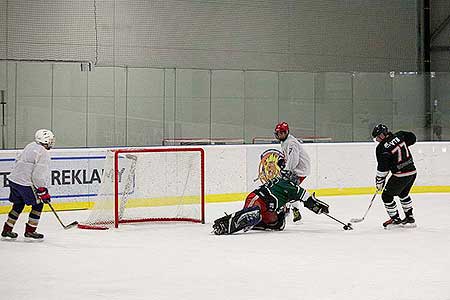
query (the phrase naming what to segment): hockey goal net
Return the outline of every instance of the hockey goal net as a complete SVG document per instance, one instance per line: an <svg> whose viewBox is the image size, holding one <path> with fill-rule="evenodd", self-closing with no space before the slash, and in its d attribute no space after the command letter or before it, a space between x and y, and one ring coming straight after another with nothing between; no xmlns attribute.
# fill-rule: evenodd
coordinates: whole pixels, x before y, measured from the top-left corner
<svg viewBox="0 0 450 300"><path fill-rule="evenodd" d="M204 152L202 148L164 148L128 149L108 150L106 157L102 180L98 193L94 200L94 204L86 221L79 224L79 228L86 229L107 229L113 227L117 228L122 223L152 222L157 221L183 221L204 223Z"/></svg>

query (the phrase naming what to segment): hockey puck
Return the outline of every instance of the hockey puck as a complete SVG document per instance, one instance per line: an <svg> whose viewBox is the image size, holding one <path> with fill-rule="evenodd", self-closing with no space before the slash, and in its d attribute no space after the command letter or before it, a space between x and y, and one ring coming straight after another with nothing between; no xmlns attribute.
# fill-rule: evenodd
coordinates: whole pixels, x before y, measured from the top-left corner
<svg viewBox="0 0 450 300"><path fill-rule="evenodd" d="M350 230L354 229L352 228L350 223L346 225L345 224L343 228L345 229L343 230Z"/></svg>

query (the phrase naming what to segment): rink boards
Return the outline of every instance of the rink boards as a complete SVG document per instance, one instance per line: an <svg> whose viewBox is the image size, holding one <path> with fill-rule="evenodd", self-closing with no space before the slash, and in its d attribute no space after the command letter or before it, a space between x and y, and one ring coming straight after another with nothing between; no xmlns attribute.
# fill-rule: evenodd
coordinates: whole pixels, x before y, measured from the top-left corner
<svg viewBox="0 0 450 300"><path fill-rule="evenodd" d="M375 151L376 143L325 143L320 144L303 144L311 159L311 174L304 183L305 188L316 191L320 195L344 195L372 193L376 166ZM207 203L242 201L247 193L261 184L262 173L270 167L270 155L279 153L280 145L269 145L226 145L202 146L205 152L205 198ZM49 188L55 207L60 210L83 209L91 207L93 198L98 192L107 148L94 148L90 149L51 149L51 183ZM419 142L411 148L418 171L418 177L413 192L450 192L450 146L449 142ZM0 213L6 213L9 205L8 199L9 191L6 178L13 166L15 158L20 150L5 150L0 152ZM159 172L157 166L148 172Z"/></svg>

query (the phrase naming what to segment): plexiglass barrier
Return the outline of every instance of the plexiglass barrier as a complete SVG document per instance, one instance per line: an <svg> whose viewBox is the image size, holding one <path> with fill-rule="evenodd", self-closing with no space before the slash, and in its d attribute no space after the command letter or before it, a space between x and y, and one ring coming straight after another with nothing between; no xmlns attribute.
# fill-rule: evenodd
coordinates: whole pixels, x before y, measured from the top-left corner
<svg viewBox="0 0 450 300"><path fill-rule="evenodd" d="M288 122L292 133L305 140L335 142L369 141L372 128L379 123L384 123L394 130L410 130L415 132L420 140L450 140L450 73L419 74L414 72L358 73L321 73L226 70L134 68L120 67L96 67L91 71L82 71L79 64L1 62L0 67L0 81L2 117L1 141L3 149L21 148L33 138L35 130L47 127L56 133L58 147L148 146L162 145L165 140L175 141L179 140L240 141L251 144L257 138L272 138L275 124L282 120Z"/></svg>

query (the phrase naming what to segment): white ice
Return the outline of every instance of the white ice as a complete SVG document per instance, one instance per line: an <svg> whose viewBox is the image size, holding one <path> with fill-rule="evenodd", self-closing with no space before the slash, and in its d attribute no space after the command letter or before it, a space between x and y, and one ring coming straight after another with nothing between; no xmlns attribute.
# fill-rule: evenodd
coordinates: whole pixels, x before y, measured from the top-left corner
<svg viewBox="0 0 450 300"><path fill-rule="evenodd" d="M266 232L254 231L228 236L211 235L211 220L223 214L223 204L212 204L207 207L207 224L156 224L124 225L120 228L106 231L91 231L76 229L64 230L51 213L43 213L39 231L47 235L43 242L26 243L21 236L16 242L0 241L1 268L0 299L46 299L88 300L93 299L146 299L155 300L178 299L213 299L346 300L350 299L425 300L450 300L450 194L413 194L417 228L409 229L384 230L380 224L388 218L379 197L362 223L354 224L354 231L344 231L341 225L324 216L318 216L304 209L302 224L288 224L284 232ZM321 197L332 206L329 213L347 222L352 218L361 218L368 207L371 195ZM65 223L86 219L87 211L59 212ZM21 234L27 215L22 215L15 229ZM231 203L226 211L231 212L240 207L242 203ZM7 217L3 214L0 218L1 224Z"/></svg>

